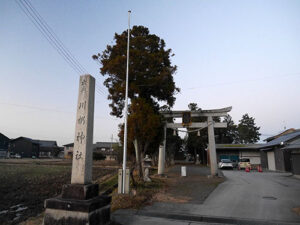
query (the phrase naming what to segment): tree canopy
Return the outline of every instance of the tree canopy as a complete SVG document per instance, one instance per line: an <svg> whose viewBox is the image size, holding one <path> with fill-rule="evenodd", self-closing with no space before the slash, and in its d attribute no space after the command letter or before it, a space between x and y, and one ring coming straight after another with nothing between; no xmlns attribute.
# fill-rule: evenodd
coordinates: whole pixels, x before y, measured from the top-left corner
<svg viewBox="0 0 300 225"><path fill-rule="evenodd" d="M258 141L261 134L259 132L260 127L257 127L254 121L255 120L252 116L251 118L246 112L246 114L242 116L242 118L239 122L237 129L238 131L238 143L246 144L250 143L254 143Z"/></svg>
<svg viewBox="0 0 300 225"><path fill-rule="evenodd" d="M228 114L229 115L225 116L222 122L227 123L227 127L226 128L222 128L217 130L216 133L218 136L218 138L216 138L216 143L228 144L235 143L238 141L238 136L239 136L238 132L237 127L232 119L232 117Z"/></svg>
<svg viewBox="0 0 300 225"><path fill-rule="evenodd" d="M150 34L149 29L143 26L133 26L133 27L130 33L130 43L129 84L128 95L130 99L142 98L158 109L158 102L161 101L165 102L168 106L172 107L176 101L174 95L180 90L175 85L173 78L173 75L176 71L177 67L171 65L171 61L170 59L173 55L171 49L167 49L164 40L153 34ZM108 89L109 94L108 98L111 102L110 106L112 110L111 114L121 118L124 106L125 92L127 49L127 31L125 31L120 34L115 33L114 38L115 43L112 45L107 45L106 49L100 54L93 55L93 59L99 61L101 64L100 73L106 78L104 84Z"/></svg>
<svg viewBox="0 0 300 225"><path fill-rule="evenodd" d="M186 143L185 144L186 151L194 157L196 163L196 158L197 154L199 155L202 162L206 161L206 156L205 149L207 146L207 142L208 134L207 129L203 129L200 131L200 136L196 135L198 134L197 129L187 128L188 134L187 138L185 139ZM190 103L188 106L189 110L194 111L202 110L198 107L197 103ZM204 122L208 119L205 117L192 117L192 122Z"/></svg>

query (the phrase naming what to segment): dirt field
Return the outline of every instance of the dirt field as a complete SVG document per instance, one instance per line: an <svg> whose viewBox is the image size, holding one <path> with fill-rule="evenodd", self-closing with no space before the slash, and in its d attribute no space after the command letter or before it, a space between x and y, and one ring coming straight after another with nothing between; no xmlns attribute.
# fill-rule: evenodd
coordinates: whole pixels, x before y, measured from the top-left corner
<svg viewBox="0 0 300 225"><path fill-rule="evenodd" d="M43 204L44 200L48 198L53 197L61 193L62 184L70 183L71 175L71 162L53 161L21 161L19 160L15 163L11 161L0 162L0 224L17 224L27 219L27 218L36 216L44 211ZM93 179L96 183L100 183L103 179L117 173L116 168L105 168L99 163L94 163L96 164L93 169Z"/></svg>

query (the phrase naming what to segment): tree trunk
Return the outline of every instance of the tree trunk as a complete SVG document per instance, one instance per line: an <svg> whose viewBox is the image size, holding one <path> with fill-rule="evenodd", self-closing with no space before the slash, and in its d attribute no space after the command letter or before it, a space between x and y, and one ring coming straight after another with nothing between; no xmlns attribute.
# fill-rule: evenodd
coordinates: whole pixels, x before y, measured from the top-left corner
<svg viewBox="0 0 300 225"><path fill-rule="evenodd" d="M134 162L134 166L133 164L132 167L130 169L130 176L132 183L133 187L136 187L137 186L136 182L134 178L133 172L136 166Z"/></svg>
<svg viewBox="0 0 300 225"><path fill-rule="evenodd" d="M136 162L137 166L139 164L139 160L138 153L139 155L138 147L138 143L137 139L134 139L133 143L134 145L135 150Z"/></svg>
<svg viewBox="0 0 300 225"><path fill-rule="evenodd" d="M197 164L197 151L198 150L194 149L194 164Z"/></svg>
<svg viewBox="0 0 300 225"><path fill-rule="evenodd" d="M138 173L139 178L143 178L143 172L141 159L142 161L141 156L141 152L140 148L141 150L140 146L141 147L139 142L138 139L134 139L133 143L135 148L136 161L136 165Z"/></svg>
<svg viewBox="0 0 300 225"><path fill-rule="evenodd" d="M174 156L175 158L174 154L171 154L170 157L170 165L175 165L175 163Z"/></svg>

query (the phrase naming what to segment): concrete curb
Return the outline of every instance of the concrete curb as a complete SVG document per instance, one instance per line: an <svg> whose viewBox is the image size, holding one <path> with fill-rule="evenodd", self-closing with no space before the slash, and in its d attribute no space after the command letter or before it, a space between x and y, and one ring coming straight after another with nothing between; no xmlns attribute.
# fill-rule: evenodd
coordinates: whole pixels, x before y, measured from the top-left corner
<svg viewBox="0 0 300 225"><path fill-rule="evenodd" d="M216 217L200 215L186 214L177 214L165 213L155 212L140 210L135 213L135 215L141 216L156 217L170 219L176 220L180 220L196 222L201 222L222 223L230 224L249 225L275 225L273 224L280 225L295 225L300 223L298 222L291 222L285 221L271 220L265 221L267 220L247 219L240 218L224 217Z"/></svg>
<svg viewBox="0 0 300 225"><path fill-rule="evenodd" d="M293 177L297 179L300 179L300 175L295 175L294 173Z"/></svg>

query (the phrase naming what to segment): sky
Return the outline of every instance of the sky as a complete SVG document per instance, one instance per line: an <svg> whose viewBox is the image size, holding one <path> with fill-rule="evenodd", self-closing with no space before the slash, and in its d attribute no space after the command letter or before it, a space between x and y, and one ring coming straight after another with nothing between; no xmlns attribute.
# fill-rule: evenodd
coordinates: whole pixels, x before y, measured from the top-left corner
<svg viewBox="0 0 300 225"><path fill-rule="evenodd" d="M143 1L137 0L94 1L78 0L74 1L62 0L27 0L31 3L71 53L90 74L96 78L97 86L102 90L96 92L95 107L94 141L110 141L113 134L113 141L117 138L118 126L123 120L111 116L106 89L103 85L104 78L99 72L100 67L90 56L104 50L108 44L113 44L114 33L120 33L128 28L127 11L131 10L131 25L142 25L148 27L150 32L162 38L175 55L172 59L172 64L179 66L174 78L181 92L176 95L176 103L172 110L186 110L189 103L196 102L201 109L211 109L232 106L230 114L236 124L246 112L255 119L256 125L260 127L263 139L289 128L300 128L300 104L298 99L300 95L300 1L294 0L209 0L182 1L178 0ZM22 136L38 139L56 140L60 146L74 141L76 109L79 79L79 75L57 52L24 13L16 1L0 0L0 132L11 138Z"/></svg>

